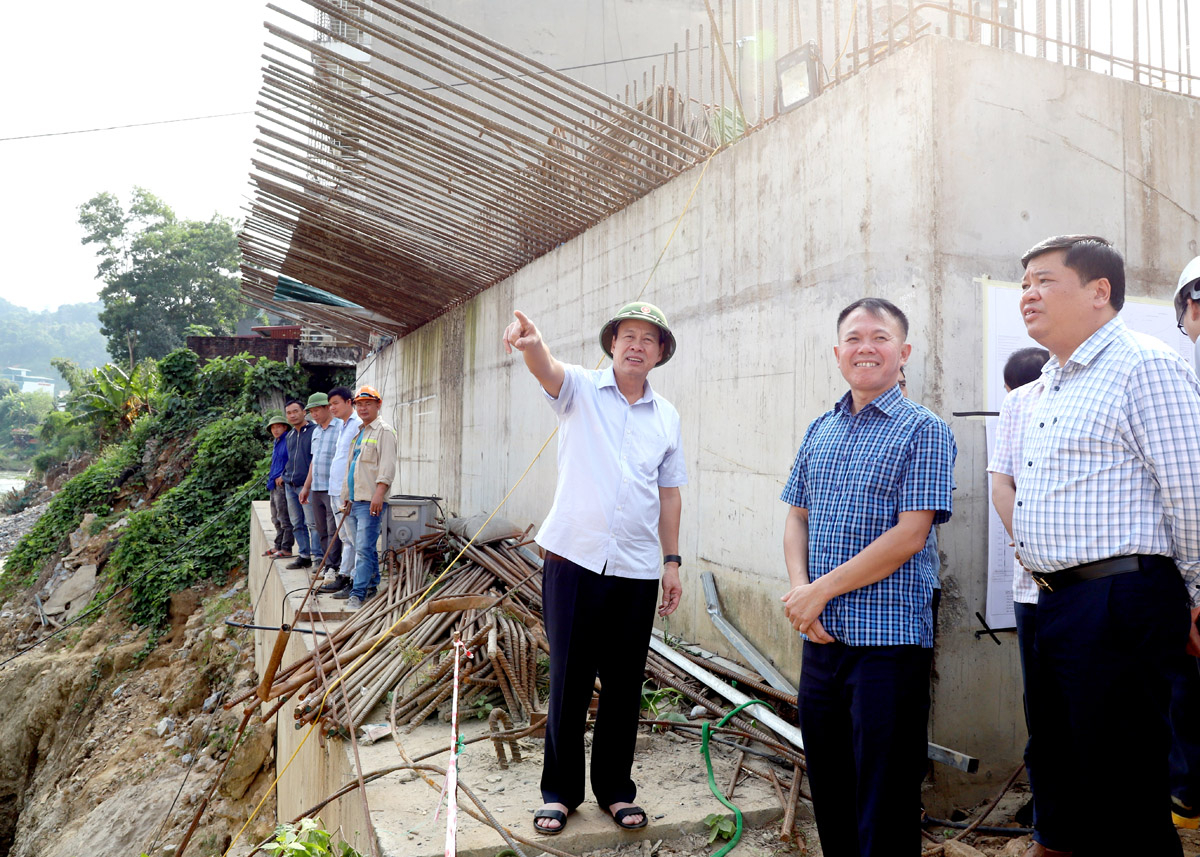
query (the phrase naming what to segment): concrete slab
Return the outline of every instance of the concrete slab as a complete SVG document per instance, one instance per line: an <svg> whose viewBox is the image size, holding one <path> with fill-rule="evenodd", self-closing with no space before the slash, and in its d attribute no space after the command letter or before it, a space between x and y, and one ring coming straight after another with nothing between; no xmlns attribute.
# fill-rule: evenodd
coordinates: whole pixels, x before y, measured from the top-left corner
<svg viewBox="0 0 1200 857"><path fill-rule="evenodd" d="M79 567L72 576L63 581L54 591L43 607L46 614L54 616L68 612L68 620L79 613L87 604L96 588L97 565L86 564Z"/></svg>
<svg viewBox="0 0 1200 857"><path fill-rule="evenodd" d="M633 775L639 787L638 802L649 814L649 825L639 831L623 831L593 802L586 803L568 818L567 829L558 836L545 838L547 845L576 854L604 848L613 848L641 840L669 840L708 829L703 821L707 814L728 812L711 794L698 742L671 734L640 734ZM367 786L371 818L383 854L393 857L439 857L444 853L446 824L445 809L435 818L440 794L410 772L397 772ZM542 839L533 830L533 812L542 805L539 787L543 741L523 738L519 743L523 759L502 770L490 740L467 745L459 758L460 781L475 792L495 818L515 833L531 839ZM746 777L738 786L732 801L742 810L747 827L761 826L781 818L782 810L772 786L761 780ZM459 811L458 857L492 857L506 846L497 831ZM442 749L426 762L443 768L449 758L450 724L430 721L400 739L411 758ZM389 737L360 749L364 773L401 762L398 751ZM724 788L733 772L732 749L720 748L713 751L714 774L719 788ZM488 734L487 722L471 718L463 722L462 731L466 740ZM374 720L386 722L386 711L379 709ZM529 854L541 853L535 847L523 846Z"/></svg>
<svg viewBox="0 0 1200 857"><path fill-rule="evenodd" d="M641 831L623 831L592 802L571 815L565 833L545 839L547 845L576 854L643 841L669 840L707 830L703 820L709 814L727 811L710 793L698 742L674 734L643 732L639 737L633 776L639 787L638 801L647 811L651 822ZM368 826L375 832L383 854L391 857L439 857L444 853L445 812L435 818L440 794L410 772L396 772L370 784L367 791L371 822L367 825L357 790L327 806L317 814L330 829L338 828L356 849L367 854ZM543 740L530 738L519 741L523 760L501 768L490 740L468 744L460 758L461 779L505 827L533 841L542 838L532 830L532 814L541 804L539 785ZM278 716L277 758L296 760L280 777L279 818L289 820L354 779L355 763L349 742L314 738L299 747L304 731L295 731L291 707L286 705ZM304 627L295 612L307 586L308 574L258 556L268 543L269 511L266 503L256 502L252 531L250 589L258 623L276 626L282 619ZM772 786L751 777L738 784L733 800L743 811L748 828L770 824L783 814ZM400 738L410 758L435 752L426 762L445 768L450 742L450 725L435 719ZM460 812L457 854L461 857L492 857L507 846L496 831ZM361 769L367 774L402 761L390 736L370 746L360 745ZM733 750L718 745L712 753L716 782L723 789L731 776ZM292 635L283 663L302 657L314 640L306 635ZM261 668L274 643L275 632L256 631L256 658ZM487 735L487 722L467 715L461 724L466 740ZM344 603L322 595L318 603L326 622L333 626ZM387 711L381 704L372 713L367 723L386 723ZM541 852L534 846L522 846L530 857ZM802 803L800 817L809 817Z"/></svg>

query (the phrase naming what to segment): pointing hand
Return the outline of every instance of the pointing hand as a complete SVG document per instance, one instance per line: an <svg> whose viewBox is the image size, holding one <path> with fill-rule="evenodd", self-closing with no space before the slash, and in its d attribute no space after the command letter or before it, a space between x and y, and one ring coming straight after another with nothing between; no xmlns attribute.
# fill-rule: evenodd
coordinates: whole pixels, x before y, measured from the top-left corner
<svg viewBox="0 0 1200 857"><path fill-rule="evenodd" d="M506 353L511 354L513 348L523 352L530 346L540 341L540 334L536 327L525 314L518 310L513 312L516 319L505 330L503 337Z"/></svg>

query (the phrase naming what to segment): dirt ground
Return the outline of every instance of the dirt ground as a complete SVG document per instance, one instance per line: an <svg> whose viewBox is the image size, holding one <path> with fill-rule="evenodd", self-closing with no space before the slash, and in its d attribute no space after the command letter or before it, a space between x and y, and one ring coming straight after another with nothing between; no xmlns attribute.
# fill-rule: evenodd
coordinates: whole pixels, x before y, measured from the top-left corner
<svg viewBox="0 0 1200 857"><path fill-rule="evenodd" d="M117 604L91 626L69 629L64 638L28 652L0 671L0 696L8 705L0 723L0 852L16 857L66 857L86 853L95 857L137 857L143 850L154 855L172 853L228 753L240 714L220 711L217 694L253 683L251 632L237 631L222 624L225 617L250 619L242 580L225 587L189 590L171 599L172 629L145 658L146 629L129 629ZM220 854L272 782L271 733L261 724L250 729L232 758L222 787L208 809L187 853L198 856ZM0 623L0 660L11 655L41 633L37 615L6 603ZM265 837L274 827L273 796L250 834Z"/></svg>

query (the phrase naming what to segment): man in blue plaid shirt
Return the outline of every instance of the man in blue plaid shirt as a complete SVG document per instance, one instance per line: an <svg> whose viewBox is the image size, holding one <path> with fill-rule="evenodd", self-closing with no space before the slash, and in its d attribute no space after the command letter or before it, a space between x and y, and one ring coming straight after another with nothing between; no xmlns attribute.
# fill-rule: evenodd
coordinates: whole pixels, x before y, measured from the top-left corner
<svg viewBox="0 0 1200 857"><path fill-rule="evenodd" d="M799 712L818 831L825 857L875 857L920 853L920 787L925 770L929 690L928 650L933 644L931 601L936 571L923 548L932 526L949 520L956 444L948 426L933 413L902 395L897 382L910 353L907 318L899 308L884 299L862 298L839 314L834 355L851 390L807 428L782 498L790 507L785 524L784 554L792 589L782 598L789 623L805 637L799 693Z"/></svg>

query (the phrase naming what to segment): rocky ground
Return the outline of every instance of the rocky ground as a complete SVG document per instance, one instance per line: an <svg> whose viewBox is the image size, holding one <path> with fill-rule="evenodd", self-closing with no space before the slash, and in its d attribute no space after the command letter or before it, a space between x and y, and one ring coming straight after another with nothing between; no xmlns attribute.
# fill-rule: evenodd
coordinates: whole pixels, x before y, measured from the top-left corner
<svg viewBox="0 0 1200 857"><path fill-rule="evenodd" d="M95 622L83 622L0 668L0 695L7 709L0 721L0 853L16 857L131 857L175 854L185 830L229 754L240 714L222 711L218 702L229 692L254 684L251 632L227 627L223 619L250 620L244 578L224 586L187 590L171 598L170 631L147 653L147 629L130 628L117 598ZM199 857L221 854L267 791L273 778L273 736L267 725L253 724L237 749L186 853ZM35 606L14 600L0 607L0 660L6 660L48 633ZM37 514L37 507L0 520L0 550L6 551ZM269 835L275 823L274 798L270 795L241 841L254 844ZM89 536L82 528L73 540L74 552L84 561L107 535ZM49 585L62 586L88 566L60 566ZM230 853L245 855L250 849L245 844Z"/></svg>
<svg viewBox="0 0 1200 857"><path fill-rule="evenodd" d="M188 857L221 856L260 802L261 807L229 854L241 857L270 835L276 822L272 784L274 773L272 724L254 724L229 759L240 711L223 712L220 700L254 684L252 632L228 627L223 620L251 621L244 578L223 585L187 590L170 599L170 630L151 651L146 649L148 630L129 626L118 598L95 620L71 628L0 667L0 696L6 708L0 720L0 857L166 857L177 853L185 831L228 759L229 765L187 849ZM779 823L744 831L734 857L821 856L822 850L810 815L798 819L796 842L781 841ZM0 606L0 661L8 660L52 630L34 604L14 600ZM926 844L929 857L1017 857L1029 843L1027 837L968 835L963 842L935 843L957 831L934 829ZM580 857L697 857L712 854L722 845L700 834L591 851ZM113 533L90 534L86 525L72 537L71 551L49 577L48 588L58 589L91 567ZM0 558L46 507L43 503L0 520ZM638 774L647 794L680 780L683 761ZM1007 826L1027 796L1019 787L1002 801L985 823ZM1187 857L1200 854L1200 834L1186 831L1182 836ZM641 740L667 742L677 737L650 733ZM54 592L42 590L43 603L51 602Z"/></svg>
<svg viewBox="0 0 1200 857"><path fill-rule="evenodd" d="M0 556L8 553L23 534L28 531L45 510L48 504L48 499L31 506L20 512L12 515L0 516Z"/></svg>

